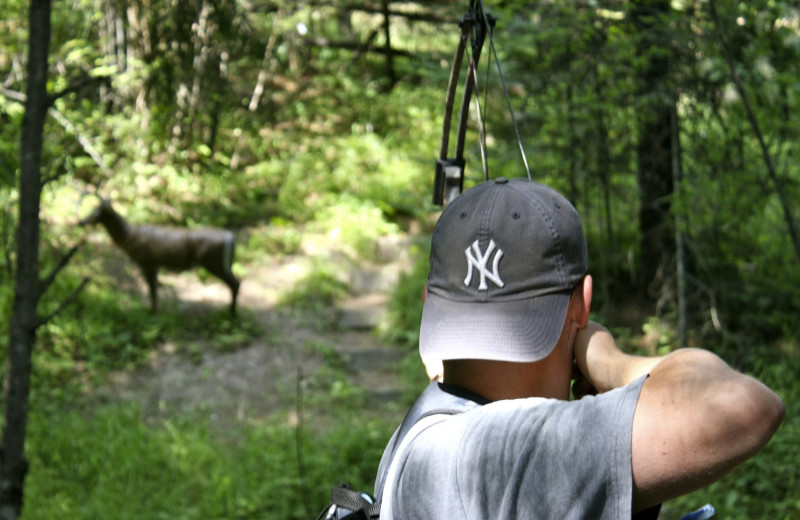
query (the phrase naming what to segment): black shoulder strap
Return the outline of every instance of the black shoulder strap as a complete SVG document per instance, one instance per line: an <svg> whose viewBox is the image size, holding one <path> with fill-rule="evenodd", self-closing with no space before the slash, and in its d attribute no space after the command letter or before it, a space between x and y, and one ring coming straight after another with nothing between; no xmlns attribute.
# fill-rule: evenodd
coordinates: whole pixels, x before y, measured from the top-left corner
<svg viewBox="0 0 800 520"><path fill-rule="evenodd" d="M432 381L423 392L408 412L396 433L385 470L379 477L376 487L376 501L381 501L386 475L398 448L405 437L414 425L423 418L437 414L455 414L462 413L488 402L485 398L461 388Z"/></svg>
<svg viewBox="0 0 800 520"><path fill-rule="evenodd" d="M632 520L656 520L660 514L661 504L658 504L647 509L639 512L632 515Z"/></svg>
<svg viewBox="0 0 800 520"><path fill-rule="evenodd" d="M339 520L369 520L378 519L380 514L380 503L376 502L370 495L355 490L347 484L343 484L332 487L330 504L336 506L335 512L331 515L329 505L318 515L317 520L326 520L329 518Z"/></svg>

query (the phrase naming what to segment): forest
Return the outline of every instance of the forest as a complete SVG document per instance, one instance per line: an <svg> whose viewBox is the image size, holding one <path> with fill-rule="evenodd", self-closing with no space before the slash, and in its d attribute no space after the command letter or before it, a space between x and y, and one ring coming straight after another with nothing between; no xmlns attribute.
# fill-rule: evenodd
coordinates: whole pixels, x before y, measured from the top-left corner
<svg viewBox="0 0 800 520"><path fill-rule="evenodd" d="M800 10L795 2L772 0L617 0L523 1L261 0L226 2L215 0L5 0L0 20L0 357L3 361L3 433L0 466L0 519L100 518L239 519L314 519L338 481L371 490L380 454L405 410L428 380L416 350L430 235L442 206L434 203L437 160L464 159L464 190L488 178L526 176L557 189L571 200L583 217L595 287L593 318L610 328L625 351L660 355L685 346L705 348L775 389L786 405L786 419L763 452L711 487L664 504L660 518L671 519L710 502L720 518L800 518L800 334L795 330L800 304ZM230 313L231 293L222 281L202 271L160 276L158 310L151 310L147 283L137 267L98 225L81 225L102 198L130 223L230 230L236 242L232 273L242 283L235 315ZM211 390L192 402L140 396L168 383L146 376L163 365L186 367L188 378L174 380L186 392L205 377ZM377 291L384 311L377 321L346 328L342 308ZM392 360L388 372L353 363L351 348L361 340L376 345L375 356ZM250 385L260 408L236 400L226 415L214 408L224 388ZM477 5L487 21L483 34L470 24ZM466 38L463 66L455 68L461 36ZM209 292L220 295L192 304L190 294ZM215 380L222 366L231 366L226 380Z"/></svg>

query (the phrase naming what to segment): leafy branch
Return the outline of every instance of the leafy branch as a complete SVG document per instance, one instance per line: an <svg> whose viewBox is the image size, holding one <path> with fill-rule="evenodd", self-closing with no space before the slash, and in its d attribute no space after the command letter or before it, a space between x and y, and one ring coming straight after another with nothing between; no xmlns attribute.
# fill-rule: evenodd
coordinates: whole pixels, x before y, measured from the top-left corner
<svg viewBox="0 0 800 520"><path fill-rule="evenodd" d="M111 172L100 153L86 136L81 133L77 127L62 114L51 106L48 109L48 114L54 119L66 130L76 138L86 152L106 175L109 176ZM25 103L27 99L26 94L1 87L0 88L0 93L7 98L21 103ZM52 101L86 86L90 82L83 82L60 91L57 95L49 97ZM43 184L51 182L60 176L56 175L43 179Z"/></svg>

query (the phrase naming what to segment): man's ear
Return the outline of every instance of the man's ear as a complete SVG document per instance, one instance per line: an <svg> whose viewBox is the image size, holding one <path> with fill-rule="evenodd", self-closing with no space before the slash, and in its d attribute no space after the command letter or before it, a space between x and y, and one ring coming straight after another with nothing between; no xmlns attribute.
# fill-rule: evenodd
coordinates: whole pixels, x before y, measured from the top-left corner
<svg viewBox="0 0 800 520"><path fill-rule="evenodd" d="M422 291L422 303L424 304L425 301L427 296L427 288L428 290L427 283L426 283Z"/></svg>
<svg viewBox="0 0 800 520"><path fill-rule="evenodd" d="M579 286L579 293L581 296L580 300L579 319L580 328L586 327L588 323L593 293L593 283L591 275L586 275L583 279Z"/></svg>

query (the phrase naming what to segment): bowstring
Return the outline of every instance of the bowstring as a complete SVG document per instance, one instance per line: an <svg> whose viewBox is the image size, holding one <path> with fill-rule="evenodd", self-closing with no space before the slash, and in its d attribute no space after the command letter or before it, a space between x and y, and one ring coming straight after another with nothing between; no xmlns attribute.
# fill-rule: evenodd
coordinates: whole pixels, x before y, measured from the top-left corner
<svg viewBox="0 0 800 520"><path fill-rule="evenodd" d="M488 106L488 95L490 83L490 74L492 54L490 52L489 55L486 70L486 77L485 81L486 87L484 91L484 121L483 125L482 146L485 150L487 146L486 116L485 112ZM488 161L485 170L485 180L489 180L488 171Z"/></svg>
<svg viewBox="0 0 800 520"><path fill-rule="evenodd" d="M471 77L467 79L472 81L474 85L475 98L476 104L476 113L478 120L479 138L480 150L484 175L484 181L488 181L489 177L488 168L488 163L486 145L486 137L485 120L482 116L482 111L485 111L487 104L485 102L483 110L481 106L478 81L477 80L477 72L473 64L472 58L468 46L465 50L468 56L470 65L466 73ZM483 94L486 96L488 91L488 68L487 70L487 87Z"/></svg>
<svg viewBox="0 0 800 520"><path fill-rule="evenodd" d="M489 57L490 63L492 54L495 56L495 62L499 77L502 85L502 89L507 102L508 109L511 116L512 122L520 151L528 179L532 181L532 178L527 158L517 122L501 67L499 58L493 40L493 30L490 24L486 23L485 28L488 32L491 51ZM485 129L479 115L479 123L481 130L481 150L482 156L485 152L484 148L486 147L485 137ZM484 15L483 19L486 21L486 12L483 0L478 0L482 11ZM477 79L473 74L476 85L476 102L478 98ZM487 62L487 88L485 94L488 92L488 79L489 65ZM488 180L488 167L484 165L485 175Z"/></svg>

